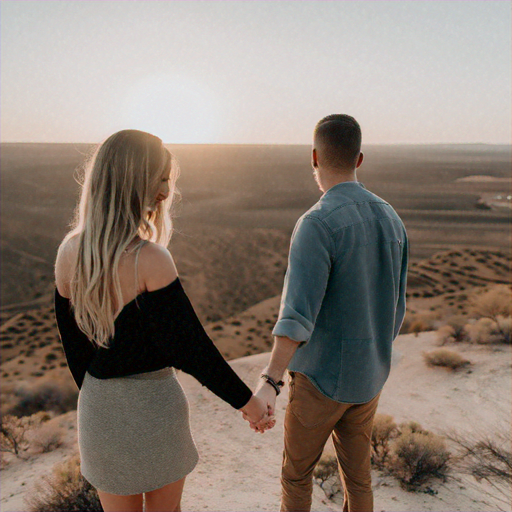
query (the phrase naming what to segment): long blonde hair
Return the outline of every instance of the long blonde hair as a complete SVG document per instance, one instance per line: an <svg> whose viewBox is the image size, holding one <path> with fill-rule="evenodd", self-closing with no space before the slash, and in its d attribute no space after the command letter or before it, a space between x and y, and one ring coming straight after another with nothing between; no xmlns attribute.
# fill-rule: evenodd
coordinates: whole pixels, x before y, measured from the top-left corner
<svg viewBox="0 0 512 512"><path fill-rule="evenodd" d="M137 130L123 130L112 135L100 145L85 166L80 200L75 216L72 229L66 236L63 243L78 234L78 248L76 262L70 286L75 318L80 329L97 345L107 348L109 339L114 336L114 321L123 307L123 302L118 269L121 257L131 243L139 237L139 244L147 239L167 247L172 234L171 210L174 198L177 194L176 183L179 173L177 161L156 136ZM169 196L165 201L155 202L162 178L170 167Z"/></svg>

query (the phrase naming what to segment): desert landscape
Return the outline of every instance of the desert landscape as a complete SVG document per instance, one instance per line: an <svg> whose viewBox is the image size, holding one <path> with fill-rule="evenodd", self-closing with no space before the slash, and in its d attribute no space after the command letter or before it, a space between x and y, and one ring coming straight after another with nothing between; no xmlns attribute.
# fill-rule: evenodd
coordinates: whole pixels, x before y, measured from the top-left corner
<svg viewBox="0 0 512 512"><path fill-rule="evenodd" d="M510 425L512 370L510 330L511 236L511 147L474 144L470 145L364 146L365 161L358 175L367 188L389 201L404 220L410 240L407 317L394 347L393 368L379 404L380 421L390 427L386 438L376 442L374 473L376 511L506 511L512 508L510 488L502 479L476 474L461 440L471 448L489 440L502 459L484 459L510 475ZM278 313L290 235L297 219L321 196L311 175L309 146L185 145L169 147L181 164L179 184L182 196L175 222L176 229L170 248L187 292L212 339L242 378L252 385L267 362L272 344L271 331ZM0 384L2 417L11 417L10 431L19 434L18 452L3 438L0 511L4 512L39 511L32 498L43 495L41 476L76 454L76 389L66 364L53 317L53 266L56 250L70 223L78 192L78 169L92 148L83 144L12 144L1 144L1 350ZM282 431L286 394L278 400L277 427L261 436L254 434L237 414L186 374L179 376L189 398L193 433L201 455L201 462L186 482L183 510L268 511L278 510ZM393 466L397 443L407 435L443 445L449 456L434 478L417 482ZM341 510L342 491L332 483L337 477L334 473L316 473L313 511ZM333 451L329 445L324 453L326 468ZM389 460L382 460L382 452L389 449Z"/></svg>

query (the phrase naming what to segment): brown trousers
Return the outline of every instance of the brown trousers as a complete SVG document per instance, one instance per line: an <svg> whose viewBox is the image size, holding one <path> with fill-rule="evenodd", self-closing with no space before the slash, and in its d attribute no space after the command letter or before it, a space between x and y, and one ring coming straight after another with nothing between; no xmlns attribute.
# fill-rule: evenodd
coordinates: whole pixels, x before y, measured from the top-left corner
<svg viewBox="0 0 512 512"><path fill-rule="evenodd" d="M326 397L302 374L290 371L290 396L285 418L284 452L281 481L282 491L281 512L309 512L311 508L313 471L321 456L326 442L332 434L344 491L344 512L373 512L373 496L371 484L371 432L380 394L367 403L359 404L340 403Z"/></svg>

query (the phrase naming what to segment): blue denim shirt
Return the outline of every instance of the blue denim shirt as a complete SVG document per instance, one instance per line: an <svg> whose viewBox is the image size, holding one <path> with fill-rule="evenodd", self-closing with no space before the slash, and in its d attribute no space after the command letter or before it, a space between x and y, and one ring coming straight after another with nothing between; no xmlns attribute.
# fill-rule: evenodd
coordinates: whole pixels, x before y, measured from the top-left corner
<svg viewBox="0 0 512 512"><path fill-rule="evenodd" d="M405 314L405 298L408 257L408 242L404 225L391 205L365 188L361 182L342 182L330 188L311 209L299 219L293 232L278 321L273 330L273 336L285 336L301 343L287 369L306 375L319 391L335 401L347 403L364 403L375 397L381 390L389 374L391 359L392 343L399 331Z"/></svg>

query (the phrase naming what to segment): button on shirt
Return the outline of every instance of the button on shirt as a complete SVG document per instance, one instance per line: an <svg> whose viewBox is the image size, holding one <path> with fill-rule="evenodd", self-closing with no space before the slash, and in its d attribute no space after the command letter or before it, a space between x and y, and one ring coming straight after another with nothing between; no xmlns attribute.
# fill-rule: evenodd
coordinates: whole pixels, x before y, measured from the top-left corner
<svg viewBox="0 0 512 512"><path fill-rule="evenodd" d="M400 218L390 204L368 190L359 182L342 182L330 188L313 207L298 220L292 236L279 316L273 331L273 336L284 336L301 343L287 369L306 375L319 391L335 401L347 403L365 403L375 397L381 390L389 374L391 359L392 343L399 331L405 314L405 297L408 256L408 243L405 228Z"/></svg>

